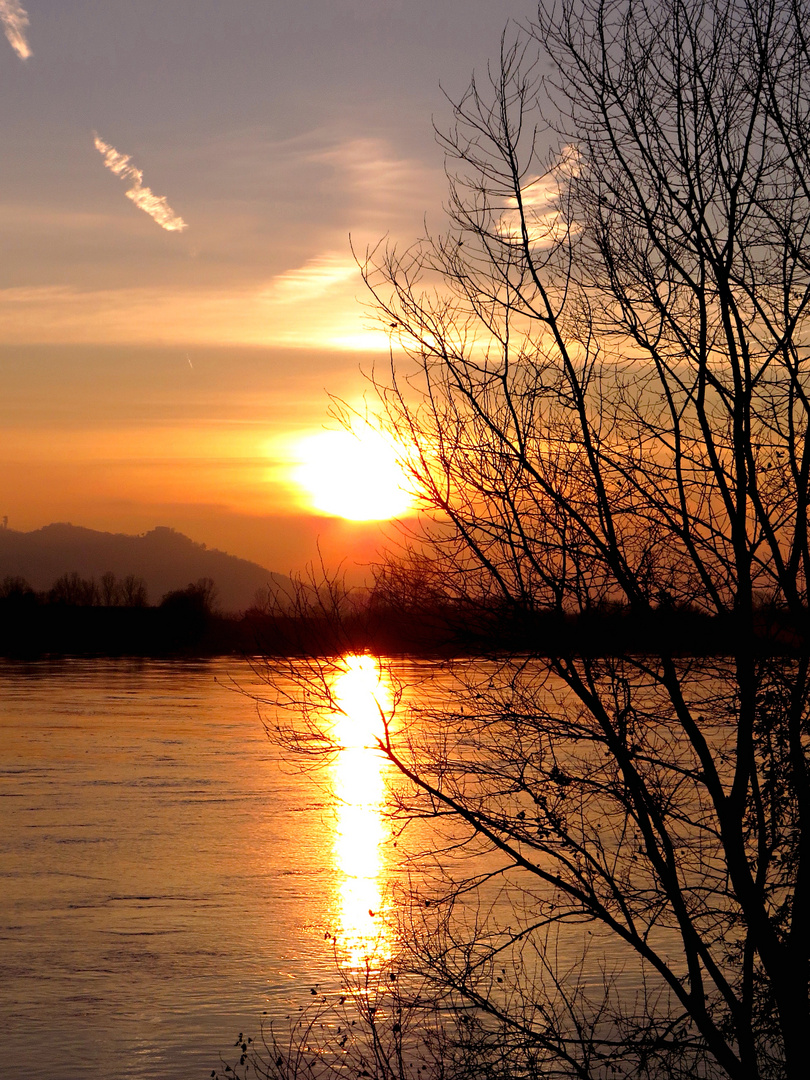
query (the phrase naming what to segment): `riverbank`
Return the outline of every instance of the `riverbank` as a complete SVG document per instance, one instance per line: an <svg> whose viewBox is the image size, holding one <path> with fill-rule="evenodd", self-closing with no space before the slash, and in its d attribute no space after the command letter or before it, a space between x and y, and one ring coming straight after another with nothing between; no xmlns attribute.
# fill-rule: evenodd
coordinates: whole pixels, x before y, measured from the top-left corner
<svg viewBox="0 0 810 1080"><path fill-rule="evenodd" d="M381 608L353 612L339 618L322 614L269 614L253 611L230 615L187 605L119 607L0 603L0 656L25 659L46 656L141 656L145 657L250 655L291 656L370 651L380 655L445 656L484 656L500 653L526 653L539 656L572 655L611 656L633 654L693 656L729 655L749 650L753 655L806 653L810 645L810 617L795 618L763 609L757 614L752 631L731 616L713 617L690 611L656 611L637 615L621 608L582 615L442 609L419 611Z"/></svg>

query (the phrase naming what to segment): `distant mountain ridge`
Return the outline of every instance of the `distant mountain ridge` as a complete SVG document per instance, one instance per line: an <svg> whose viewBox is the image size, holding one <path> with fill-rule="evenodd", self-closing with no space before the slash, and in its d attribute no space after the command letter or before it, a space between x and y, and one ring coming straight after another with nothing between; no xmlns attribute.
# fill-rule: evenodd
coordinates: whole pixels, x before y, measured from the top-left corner
<svg viewBox="0 0 810 1080"><path fill-rule="evenodd" d="M66 523L55 523L28 533L5 528L0 530L0 579L8 575L24 577L37 591L48 589L61 574L76 572L84 577L100 578L108 570L120 577L132 574L143 578L147 585L149 603L156 604L169 591L183 588L203 577L212 578L217 586L219 606L228 613L244 610L253 605L258 590L290 590L290 579L254 563L206 546L169 527L159 526L141 535L102 532Z"/></svg>

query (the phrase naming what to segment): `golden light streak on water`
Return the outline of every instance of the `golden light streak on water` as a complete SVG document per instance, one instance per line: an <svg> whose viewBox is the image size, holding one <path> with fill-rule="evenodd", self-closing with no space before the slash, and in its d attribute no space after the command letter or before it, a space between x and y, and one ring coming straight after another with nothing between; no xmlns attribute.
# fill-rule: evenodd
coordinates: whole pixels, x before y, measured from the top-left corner
<svg viewBox="0 0 810 1080"><path fill-rule="evenodd" d="M333 863L339 924L337 936L342 962L351 968L376 967L391 956L391 933L385 917L386 902L383 893L386 865L383 843L385 834L384 816L386 763L375 742L384 733L384 717L390 715L392 696L390 685L374 657L349 655L344 658L330 688L335 706L333 737L341 747L333 762L333 782L337 805L337 818L333 846Z"/></svg>

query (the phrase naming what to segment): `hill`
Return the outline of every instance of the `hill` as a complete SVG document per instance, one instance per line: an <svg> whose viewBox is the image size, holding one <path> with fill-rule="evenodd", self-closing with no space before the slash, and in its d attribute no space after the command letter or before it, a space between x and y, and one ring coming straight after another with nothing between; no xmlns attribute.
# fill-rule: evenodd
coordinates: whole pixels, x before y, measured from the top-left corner
<svg viewBox="0 0 810 1080"><path fill-rule="evenodd" d="M212 578L217 586L219 606L225 611L241 611L253 605L258 590L287 590L291 584L289 579L257 564L195 542L171 528L160 526L142 535L112 534L58 522L28 533L0 528L0 580L7 575L24 577L37 591L48 589L61 574L76 572L82 576L99 578L108 570L120 577L133 574L146 580L149 603L159 603L164 594L205 577Z"/></svg>

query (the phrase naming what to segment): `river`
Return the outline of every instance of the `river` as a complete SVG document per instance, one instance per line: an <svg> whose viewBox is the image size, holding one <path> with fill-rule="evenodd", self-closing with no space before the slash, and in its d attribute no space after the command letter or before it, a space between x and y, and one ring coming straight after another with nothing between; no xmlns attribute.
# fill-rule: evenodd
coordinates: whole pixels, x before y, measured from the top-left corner
<svg viewBox="0 0 810 1080"><path fill-rule="evenodd" d="M262 688L246 662L229 658L209 661L74 660L0 664L0 1015L4 1069L11 1075L34 1075L56 1080L114 1077L128 1080L181 1080L209 1076L240 1031L257 1033L263 1014L278 1015L295 1008L311 988L337 982L335 946L325 935L336 933L341 962L360 962L371 948L384 957L391 930L386 914L398 865L382 809L385 770L373 753L353 744L335 760L308 769L268 739L249 690ZM356 704L350 679L336 690L349 716Z"/></svg>

